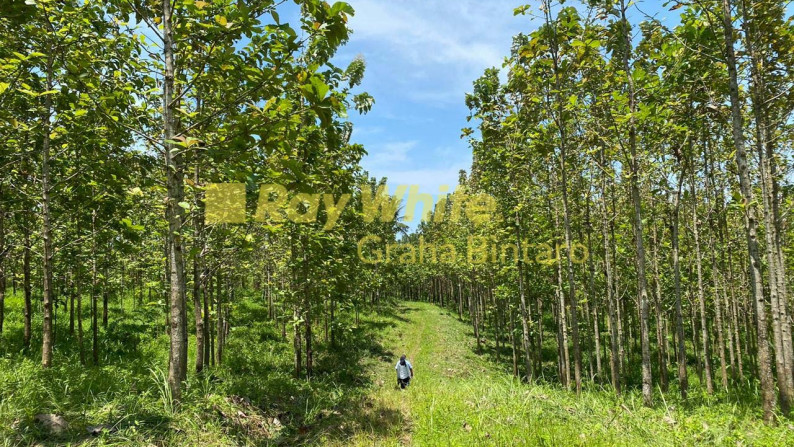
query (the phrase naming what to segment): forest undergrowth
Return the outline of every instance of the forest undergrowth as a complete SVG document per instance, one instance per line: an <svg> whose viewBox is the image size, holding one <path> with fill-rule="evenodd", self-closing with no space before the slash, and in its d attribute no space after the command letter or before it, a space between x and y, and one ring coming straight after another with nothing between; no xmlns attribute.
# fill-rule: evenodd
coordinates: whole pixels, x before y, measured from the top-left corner
<svg viewBox="0 0 794 447"><path fill-rule="evenodd" d="M794 426L784 419L771 426L763 424L755 401L738 395L695 395L683 402L674 390L664 394L653 408L644 408L639 390L630 390L618 398L607 387L588 386L580 397L552 383L522 383L511 376L504 355L500 365L492 355L477 355L471 328L447 310L428 303L412 302L383 308L377 313L362 313L356 326L353 313L339 315L350 320L333 349L320 349L312 379L294 379L291 341L283 340L280 328L267 319L266 310L253 296L243 297L233 309L227 354L221 366L214 366L189 380L182 404L175 404L169 394L164 368L169 339L153 314L159 312L155 306L117 310L101 338L103 356L99 366L82 367L67 325L58 324L56 334L60 339L56 368L40 370L36 351L19 355L13 341L22 330L19 297L12 294L0 367L0 435L3 445L59 444L100 445L647 445L794 445ZM404 352L416 368L416 379L404 393L395 388L394 362ZM36 420L42 413L60 416L69 424L58 434Z"/></svg>

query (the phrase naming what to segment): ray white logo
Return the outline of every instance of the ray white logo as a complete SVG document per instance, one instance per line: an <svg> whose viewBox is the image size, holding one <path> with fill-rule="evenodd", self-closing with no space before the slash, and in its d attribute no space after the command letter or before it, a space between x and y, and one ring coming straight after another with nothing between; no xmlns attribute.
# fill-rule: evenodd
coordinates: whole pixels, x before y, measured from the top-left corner
<svg viewBox="0 0 794 447"><path fill-rule="evenodd" d="M464 246L458 247L449 243L435 244L419 236L418 243L402 242L387 243L380 236L369 234L360 238L357 245L358 257L366 264L394 263L403 264L427 263L468 264L535 262L545 265L561 262L564 256L560 244L551 242L536 242L528 240L501 242L492 237L468 235ZM497 203L490 195L482 193L471 194L459 185L451 195L447 185L440 186L438 202L428 193L419 193L419 185L399 185L392 196L387 185L381 185L374 189L370 186L362 187L356 199L363 222L392 222L397 218L400 207L405 198L405 214L402 220L411 222L417 215L417 207L421 205L420 220L437 223L461 221L464 217L476 226L492 221ZM317 223L321 208L324 212L323 230L334 229L343 213L353 200L353 194L305 193L291 193L285 186L277 184L260 185L253 220L267 224L279 224L287 221L298 224ZM208 185L205 192L205 223L210 224L233 224L246 222L246 188L244 183L214 183ZM588 248L579 242L571 245L571 262L578 264L584 263L589 257Z"/></svg>
<svg viewBox="0 0 794 447"><path fill-rule="evenodd" d="M431 217L434 222L452 221L456 222L465 217L476 225L490 221L496 208L496 200L486 193L470 194L460 185L449 195L449 185L442 185L439 189L439 199L437 203L431 194L420 192L418 185L398 185L394 195L390 195L388 185L379 185L375 191L366 186L360 189L360 211L366 223L375 221L390 222L395 220L401 203L406 199L404 221L414 221L417 207L421 205L421 220L428 221ZM295 223L317 223L320 208L325 210L324 230L331 230L336 226L341 215L352 199L352 194L306 193L290 193L285 186L277 184L260 185L256 210L253 214L254 221L277 224L287 221ZM225 224L244 223L246 219L246 191L244 183L212 183L207 186L205 193L205 223L210 224Z"/></svg>

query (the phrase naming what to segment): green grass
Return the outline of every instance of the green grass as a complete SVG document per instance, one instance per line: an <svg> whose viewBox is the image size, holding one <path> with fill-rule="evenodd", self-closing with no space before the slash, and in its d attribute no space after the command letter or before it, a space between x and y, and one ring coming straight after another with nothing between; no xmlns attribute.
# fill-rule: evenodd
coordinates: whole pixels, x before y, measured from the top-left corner
<svg viewBox="0 0 794 447"><path fill-rule="evenodd" d="M162 309L155 306L112 310L109 328L100 330L101 354L100 366L90 366L90 343L86 344L89 366L80 365L75 338L69 335L63 312L59 318L55 367L43 371L39 366L40 321L34 320L33 352L21 353L21 304L18 296L8 298L6 326L0 346L0 445L63 444L98 445L444 445L794 445L794 430L786 420L775 426L762 425L757 402L725 396L697 396L683 402L672 392L657 400L655 408L644 408L636 390L617 398L607 389L589 385L580 397L553 384L525 384L515 380L488 356L476 356L470 327L442 308L422 303L408 303L381 309L379 314L362 314L361 324L354 325L352 311L341 312L343 331L336 349L326 345L320 332L316 333L316 375L311 381L293 378L291 341L281 339L280 330L265 318L265 310L253 295L243 296L232 312L232 324L224 364L201 376L190 374L182 404L173 403L164 384L168 340L162 329ZM70 423L68 432L56 437L47 433L32 420L37 413L58 413ZM406 391L397 390L394 364L401 353L407 353L416 370L416 378ZM112 426L113 431L94 438L86 433L86 427L101 424ZM86 338L91 326L86 321Z"/></svg>
<svg viewBox="0 0 794 447"><path fill-rule="evenodd" d="M364 428L353 438L353 445L532 445L672 445L794 445L794 429L787 422L771 427L760 422L760 411L754 407L714 398L711 402L681 402L669 393L662 398L658 392L656 406L650 409L642 406L640 396L634 390L619 398L607 389L585 390L580 397L555 385L521 383L492 363L474 354L474 343L469 326L459 322L452 314L435 306L422 303L409 303L396 313L399 321L383 333L384 346L395 354L390 362L377 365L371 370L376 379L370 393L380 411L399 411L402 425L384 434ZM394 359L404 351L412 361L416 372L414 383L405 391L395 390Z"/></svg>
<svg viewBox="0 0 794 447"><path fill-rule="evenodd" d="M365 360L384 355L375 335L387 324L386 319L364 312L360 326L353 325L353 311L340 313L339 320L347 330L340 334L337 348L329 349L320 333L315 343L315 376L311 381L293 378L291 340L282 340L279 327L266 319L266 309L251 295L241 295L231 314L231 329L222 366L211 367L202 377L193 373L194 340L191 336L188 363L191 368L181 404L177 405L170 398L165 381L168 339L163 329L163 309L157 306L127 307L122 315L120 308L112 308L108 329L100 328L100 365L91 365L90 324L86 299L85 340L87 366L80 365L77 338L68 334L68 314L59 308L57 338L53 368L44 371L40 366L41 323L39 309L34 309L33 339L30 352L22 352L22 304L20 295L6 297L6 323L0 344L0 445L65 444L98 445L286 445L311 442L321 435L329 440L348 436L355 426L330 434L326 428L342 417L365 421L366 416L341 413L357 406L368 390ZM38 413L57 413L69 422L69 430L56 437L48 433L33 420ZM96 425L112 426L112 432L96 437L88 435L87 428Z"/></svg>

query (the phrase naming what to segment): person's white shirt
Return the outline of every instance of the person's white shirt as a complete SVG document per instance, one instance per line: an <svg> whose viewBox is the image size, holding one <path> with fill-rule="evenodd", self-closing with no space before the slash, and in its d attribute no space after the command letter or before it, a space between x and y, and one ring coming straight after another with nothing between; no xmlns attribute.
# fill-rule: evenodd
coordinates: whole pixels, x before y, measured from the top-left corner
<svg viewBox="0 0 794 447"><path fill-rule="evenodd" d="M411 364L406 358L405 365L401 365L399 360L395 367L399 379L405 379L410 378L410 371L412 368Z"/></svg>

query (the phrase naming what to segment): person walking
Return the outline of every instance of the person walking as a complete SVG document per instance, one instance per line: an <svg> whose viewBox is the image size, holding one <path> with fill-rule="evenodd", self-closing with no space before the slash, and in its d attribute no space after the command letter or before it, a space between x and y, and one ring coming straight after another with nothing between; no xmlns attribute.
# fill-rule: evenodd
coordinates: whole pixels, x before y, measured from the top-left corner
<svg viewBox="0 0 794 447"><path fill-rule="evenodd" d="M402 355L399 360L395 367L397 374L397 382L400 389L405 389L409 385L414 373L412 365L406 358L406 355Z"/></svg>

